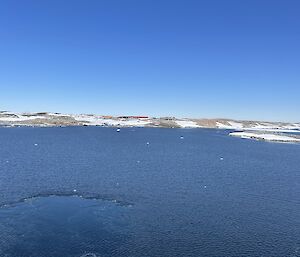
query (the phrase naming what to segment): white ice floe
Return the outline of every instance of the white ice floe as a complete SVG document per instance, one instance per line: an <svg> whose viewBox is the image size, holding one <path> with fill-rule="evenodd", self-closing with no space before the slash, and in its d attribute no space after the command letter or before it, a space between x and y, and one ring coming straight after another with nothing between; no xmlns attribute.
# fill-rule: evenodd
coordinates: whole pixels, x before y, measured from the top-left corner
<svg viewBox="0 0 300 257"><path fill-rule="evenodd" d="M255 131L272 132L276 132L281 133L279 132L285 133L289 133L287 132L294 133L300 133L300 127L299 129L297 128L292 129L284 128L276 127L278 128L273 127L275 128L260 128L254 127L250 127L248 128L243 128L246 130L251 131Z"/></svg>
<svg viewBox="0 0 300 257"><path fill-rule="evenodd" d="M270 134L264 133L259 133L247 132L243 131L245 132L235 132L229 133L230 136L234 136L243 138L252 139L265 140L269 141L288 142L300 142L300 138L296 138L292 136L286 135L281 135L269 133Z"/></svg>
<svg viewBox="0 0 300 257"><path fill-rule="evenodd" d="M174 122L182 128L199 128L202 127L198 125L195 121L187 120L174 120L176 121Z"/></svg>

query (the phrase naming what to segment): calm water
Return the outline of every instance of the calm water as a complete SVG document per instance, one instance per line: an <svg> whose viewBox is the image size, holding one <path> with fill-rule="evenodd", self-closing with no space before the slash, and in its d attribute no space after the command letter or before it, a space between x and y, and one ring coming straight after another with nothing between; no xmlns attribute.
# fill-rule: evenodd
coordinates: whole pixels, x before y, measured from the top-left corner
<svg viewBox="0 0 300 257"><path fill-rule="evenodd" d="M203 129L157 129L127 128L118 133L115 129L95 127L68 128L0 128L0 257L52 257L157 256L161 257L168 256L256 256L277 257L300 256L300 145L267 143L228 137L226 131Z"/></svg>

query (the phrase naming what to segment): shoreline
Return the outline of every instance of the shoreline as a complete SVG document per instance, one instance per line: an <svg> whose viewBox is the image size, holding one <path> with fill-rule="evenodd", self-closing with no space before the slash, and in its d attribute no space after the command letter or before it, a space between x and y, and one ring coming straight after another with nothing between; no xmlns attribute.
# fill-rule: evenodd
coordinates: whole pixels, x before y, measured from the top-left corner
<svg viewBox="0 0 300 257"><path fill-rule="evenodd" d="M169 129L185 129L183 130L190 129L204 129L219 130L228 131L227 136L235 137L241 139L260 141L272 143L287 143L300 144L300 135L291 134L287 132L279 133L270 132L264 131L252 131L254 130L246 131L237 131L230 129L225 129L205 127L193 128L182 128L150 126L145 126L141 127L135 126L124 126L120 127L116 126L109 126L91 125L87 126L83 125L70 125L66 126L54 125L50 126L36 125L6 125L0 124L0 128L66 128L92 127L109 128L113 129L124 128L124 129L133 128L148 129L146 128Z"/></svg>
<svg viewBox="0 0 300 257"><path fill-rule="evenodd" d="M282 143L300 143L300 138L295 135L286 133L269 133L257 131L234 131L236 132L231 132L227 135L234 137L238 137L242 139L246 139L269 142Z"/></svg>
<svg viewBox="0 0 300 257"><path fill-rule="evenodd" d="M34 113L16 113L4 111L0 111L0 127L37 127L41 128L50 127L96 127L119 128L155 128L190 129L213 129L228 130L228 135L245 139L251 139L269 142L287 142L300 143L300 123L272 122L251 121L245 120L219 119L194 119L170 117L127 116L113 116L89 114L69 114L42 112Z"/></svg>

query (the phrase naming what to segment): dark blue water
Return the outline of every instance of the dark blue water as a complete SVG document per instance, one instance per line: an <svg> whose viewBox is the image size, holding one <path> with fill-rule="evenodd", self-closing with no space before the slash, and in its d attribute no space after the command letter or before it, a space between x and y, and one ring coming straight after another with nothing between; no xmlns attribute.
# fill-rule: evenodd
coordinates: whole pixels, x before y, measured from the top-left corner
<svg viewBox="0 0 300 257"><path fill-rule="evenodd" d="M127 128L118 133L112 128L88 127L64 128L0 128L0 257L48 257L157 256L161 257L168 256L258 256L275 257L300 256L300 145L268 143L229 137L226 131L203 129L169 129Z"/></svg>

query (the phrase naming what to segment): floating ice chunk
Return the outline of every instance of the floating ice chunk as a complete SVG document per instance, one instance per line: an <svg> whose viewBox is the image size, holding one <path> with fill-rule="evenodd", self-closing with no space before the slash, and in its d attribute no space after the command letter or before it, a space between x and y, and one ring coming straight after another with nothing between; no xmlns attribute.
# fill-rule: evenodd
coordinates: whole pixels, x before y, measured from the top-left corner
<svg viewBox="0 0 300 257"><path fill-rule="evenodd" d="M221 157L220 156L220 160L223 160L225 158Z"/></svg>
<svg viewBox="0 0 300 257"><path fill-rule="evenodd" d="M35 142L34 146L38 146L37 142L36 144Z"/></svg>
<svg viewBox="0 0 300 257"><path fill-rule="evenodd" d="M180 139L184 139L183 135L182 137L181 135Z"/></svg>
<svg viewBox="0 0 300 257"><path fill-rule="evenodd" d="M148 142L145 144L150 145L150 143Z"/></svg>
<svg viewBox="0 0 300 257"><path fill-rule="evenodd" d="M73 192L77 192L77 190L75 189L73 189Z"/></svg>
<svg viewBox="0 0 300 257"><path fill-rule="evenodd" d="M119 128L115 131L120 132L120 128Z"/></svg>

